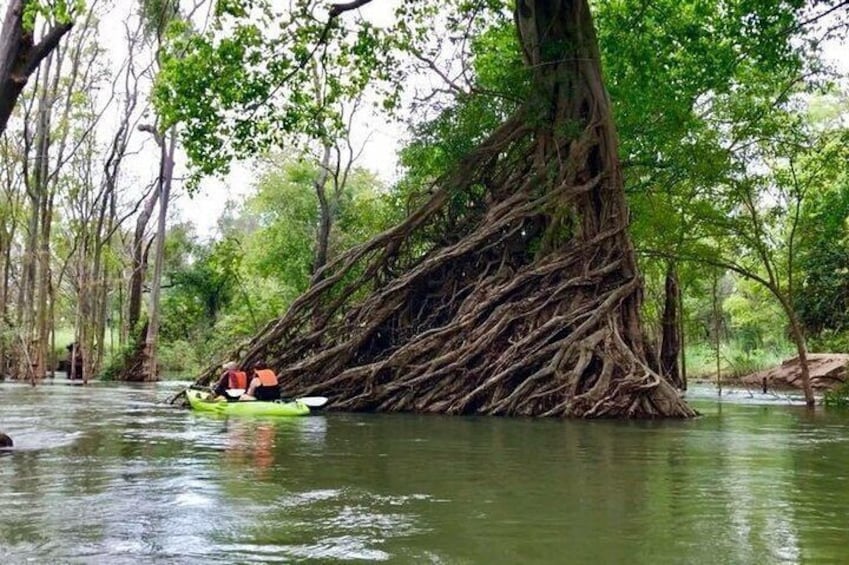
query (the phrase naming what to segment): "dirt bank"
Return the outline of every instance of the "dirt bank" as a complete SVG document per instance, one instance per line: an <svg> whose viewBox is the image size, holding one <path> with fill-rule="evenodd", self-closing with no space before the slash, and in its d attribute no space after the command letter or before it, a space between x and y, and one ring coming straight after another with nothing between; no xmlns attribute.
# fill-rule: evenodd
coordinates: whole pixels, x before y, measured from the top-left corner
<svg viewBox="0 0 849 565"><path fill-rule="evenodd" d="M814 389L822 391L832 389L846 381L849 374L849 354L839 354L821 353L808 355L811 384ZM771 389L792 388L801 389L801 375L798 356L785 361L779 366L749 374L740 378L739 383L749 386L762 387L765 378L767 388Z"/></svg>

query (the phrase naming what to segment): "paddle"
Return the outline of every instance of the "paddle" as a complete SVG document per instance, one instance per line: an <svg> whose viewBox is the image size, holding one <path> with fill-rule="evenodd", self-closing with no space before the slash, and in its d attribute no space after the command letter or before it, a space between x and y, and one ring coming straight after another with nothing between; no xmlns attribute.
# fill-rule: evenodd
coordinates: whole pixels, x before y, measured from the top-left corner
<svg viewBox="0 0 849 565"><path fill-rule="evenodd" d="M319 408L325 405L329 399L323 396L313 396L309 397L294 398L294 400L302 403L311 408ZM226 392L228 396L236 398L245 393L245 389L227 389Z"/></svg>
<svg viewBox="0 0 849 565"><path fill-rule="evenodd" d="M323 406L330 400L326 397L320 396L314 396L312 397L306 397L296 398L295 400L302 403L311 408L319 408Z"/></svg>

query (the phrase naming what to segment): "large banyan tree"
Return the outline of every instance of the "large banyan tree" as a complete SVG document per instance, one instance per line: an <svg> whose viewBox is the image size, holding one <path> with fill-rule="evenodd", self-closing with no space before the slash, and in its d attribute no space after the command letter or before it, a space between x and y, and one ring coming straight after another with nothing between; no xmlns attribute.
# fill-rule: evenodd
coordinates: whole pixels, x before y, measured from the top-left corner
<svg viewBox="0 0 849 565"><path fill-rule="evenodd" d="M675 389L647 364L640 323L641 283L628 230L629 216L617 152L617 136L602 75L598 45L587 0L519 0L515 10L516 29L532 79L530 94L518 110L439 180L425 202L398 225L332 261L316 275L310 288L279 318L237 352L243 366L262 360L276 370L286 395L327 395L336 409L542 416L647 418L694 416ZM217 372L212 367L199 380L207 383Z"/></svg>

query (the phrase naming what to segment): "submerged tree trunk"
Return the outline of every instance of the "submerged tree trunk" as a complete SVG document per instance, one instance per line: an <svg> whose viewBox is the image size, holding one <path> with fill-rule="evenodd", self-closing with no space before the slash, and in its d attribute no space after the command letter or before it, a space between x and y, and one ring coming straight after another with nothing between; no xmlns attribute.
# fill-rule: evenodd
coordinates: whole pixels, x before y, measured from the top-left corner
<svg viewBox="0 0 849 565"><path fill-rule="evenodd" d="M662 332L660 358L660 367L661 373L675 387L682 390L686 388L679 367L679 360L682 341L680 333L680 313L678 307L681 299L679 285L675 265L670 262L665 278L665 301L662 322Z"/></svg>
<svg viewBox="0 0 849 565"><path fill-rule="evenodd" d="M427 202L398 226L327 264L323 275L285 314L244 347L242 364L263 360L278 370L285 394L324 394L339 409L584 417L686 417L695 415L669 383L646 365L639 316L641 284L628 231L628 216L617 153L617 138L601 73L599 53L587 0L519 1L515 15L522 46L533 77L534 91L526 104L448 174ZM215 375L212 367L199 380L208 381Z"/></svg>

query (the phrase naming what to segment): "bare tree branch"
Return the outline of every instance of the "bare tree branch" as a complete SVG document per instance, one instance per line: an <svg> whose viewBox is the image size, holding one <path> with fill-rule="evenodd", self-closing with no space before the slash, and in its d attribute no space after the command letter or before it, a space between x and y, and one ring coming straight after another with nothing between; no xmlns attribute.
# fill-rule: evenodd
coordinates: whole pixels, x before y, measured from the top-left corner
<svg viewBox="0 0 849 565"><path fill-rule="evenodd" d="M343 3L338 3L332 4L329 11L329 15L331 19L335 18L345 12L357 9L371 2L373 0L352 0L354 1Z"/></svg>

